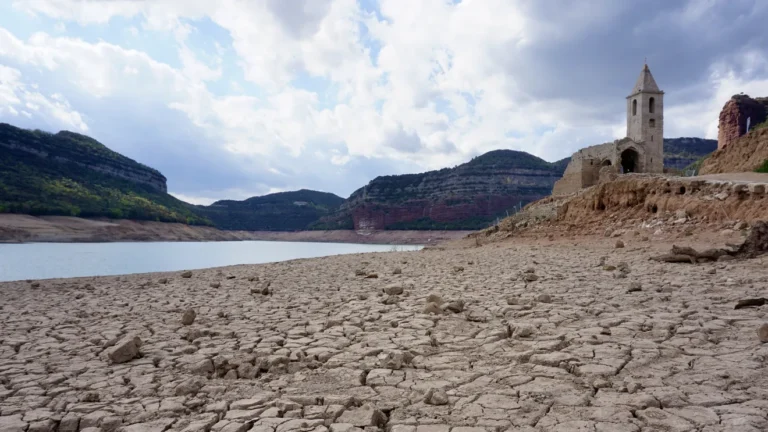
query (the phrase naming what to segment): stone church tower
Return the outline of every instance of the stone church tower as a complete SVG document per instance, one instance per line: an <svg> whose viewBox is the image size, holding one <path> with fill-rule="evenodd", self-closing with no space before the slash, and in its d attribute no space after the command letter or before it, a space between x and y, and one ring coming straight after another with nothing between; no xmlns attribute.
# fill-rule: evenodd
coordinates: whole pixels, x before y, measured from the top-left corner
<svg viewBox="0 0 768 432"><path fill-rule="evenodd" d="M663 129L664 125L663 108L663 100L664 92L660 90L646 63L630 95L626 97L627 109L627 136L612 142L586 147L574 153L561 179L556 182L553 189L553 195L559 195L573 193L587 187L593 186L615 174L655 173L663 173L664 168L663 149Z"/></svg>
<svg viewBox="0 0 768 432"><path fill-rule="evenodd" d="M660 90L653 77L646 63L631 93L627 98L627 137L638 143L642 143L646 151L647 163L644 171L651 172L663 172L663 126L664 122L663 111L663 100L664 92Z"/></svg>

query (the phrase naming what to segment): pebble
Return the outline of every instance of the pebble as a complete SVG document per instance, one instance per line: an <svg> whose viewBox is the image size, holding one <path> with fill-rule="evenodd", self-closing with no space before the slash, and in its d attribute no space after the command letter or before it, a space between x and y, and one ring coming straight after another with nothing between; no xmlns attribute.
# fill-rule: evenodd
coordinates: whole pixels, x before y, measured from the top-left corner
<svg viewBox="0 0 768 432"><path fill-rule="evenodd" d="M400 284L394 283L396 284L391 284L386 286L383 290L387 295L399 295L403 293L404 291L404 287Z"/></svg>
<svg viewBox="0 0 768 432"><path fill-rule="evenodd" d="M428 404L437 406L446 405L450 402L447 393L442 389L433 389L428 390L424 398L424 402Z"/></svg>
<svg viewBox="0 0 768 432"><path fill-rule="evenodd" d="M757 331L758 337L761 343L768 343L768 323L765 323L760 326Z"/></svg>

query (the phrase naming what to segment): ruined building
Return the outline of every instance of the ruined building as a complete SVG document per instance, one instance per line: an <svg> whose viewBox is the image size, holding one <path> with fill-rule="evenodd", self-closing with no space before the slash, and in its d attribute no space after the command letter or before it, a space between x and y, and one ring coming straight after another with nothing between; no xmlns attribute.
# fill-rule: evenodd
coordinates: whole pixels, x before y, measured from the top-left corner
<svg viewBox="0 0 768 432"><path fill-rule="evenodd" d="M664 92L660 90L646 64L630 94L627 98L627 137L607 143L584 148L573 154L562 178L555 183L553 195L568 194L598 183L601 173L623 173L638 172L663 173L663 100Z"/></svg>
<svg viewBox="0 0 768 432"><path fill-rule="evenodd" d="M718 149L723 149L743 135L750 129L768 119L768 97L758 98L752 98L744 94L739 94L732 97L724 106L719 116Z"/></svg>

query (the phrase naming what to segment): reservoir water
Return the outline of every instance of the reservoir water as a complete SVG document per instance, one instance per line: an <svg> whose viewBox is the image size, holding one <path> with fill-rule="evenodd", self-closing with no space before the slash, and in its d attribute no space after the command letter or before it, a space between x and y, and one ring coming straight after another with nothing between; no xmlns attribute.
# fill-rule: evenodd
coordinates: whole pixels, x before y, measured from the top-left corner
<svg viewBox="0 0 768 432"><path fill-rule="evenodd" d="M357 253L420 250L420 246L290 242L252 241L228 242L155 242L107 243L50 243L0 244L0 281L114 275L137 273L187 270L242 264L255 264L334 255Z"/></svg>

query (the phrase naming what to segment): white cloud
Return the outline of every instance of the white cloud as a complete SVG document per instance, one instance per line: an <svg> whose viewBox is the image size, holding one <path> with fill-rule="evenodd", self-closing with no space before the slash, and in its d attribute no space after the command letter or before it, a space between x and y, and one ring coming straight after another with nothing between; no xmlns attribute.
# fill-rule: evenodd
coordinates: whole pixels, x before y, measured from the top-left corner
<svg viewBox="0 0 768 432"><path fill-rule="evenodd" d="M46 123L57 127L74 129L84 132L89 130L80 113L72 108L67 100L61 94L53 94L47 97L36 91L29 91L23 81L21 72L17 69L0 64L0 115L7 113L10 117L15 117L21 114L28 118L38 115Z"/></svg>
<svg viewBox="0 0 768 432"><path fill-rule="evenodd" d="M185 114L214 150L243 157L259 157L264 173L284 172L280 160L316 157L329 174L363 157L386 161L390 166L414 166L424 170L454 165L480 153L504 147L525 150L554 161L582 147L624 136L624 97L639 72L644 49L657 59L693 44L703 52L726 39L720 30L702 39L694 32L704 24L720 29L723 5L699 0L667 5L656 13L638 18L638 4L608 0L596 0L589 8L558 2L502 0L379 0L376 14L365 10L356 0L218 0L113 0L15 0L12 6L21 12L44 15L66 23L109 25L115 16L138 19L141 30L171 33L182 67L174 68L171 61L106 42L90 43L74 37L53 37L46 28L24 41L0 28L0 63L7 62L18 71L27 67L42 71L96 100L121 98L162 105ZM731 94L743 91L765 94L765 50L730 50L702 61L712 62L697 68L710 73L697 80L684 75L673 88L675 67L654 69L658 82L666 91L666 135L716 136L716 113ZM18 116L24 104L33 104L59 121L85 125L80 114L63 100L47 99L55 108L32 96L20 97L20 76L0 85L0 99L8 115ZM190 40L203 16L224 29L231 40L231 47L214 40L209 54L196 51ZM681 38L680 47L643 45L626 54L634 46L679 28L690 29L689 39ZM758 20L766 9L757 5L737 16L745 28L747 19ZM637 63L623 68L617 55L637 55ZM237 71L222 59L233 52L237 57ZM219 79L226 92L214 94L210 89ZM133 23L125 31L136 36L140 32ZM295 187L314 187L303 182L298 178ZM231 78L241 73L247 83ZM760 47L759 30L753 44ZM278 186L259 184L263 190Z"/></svg>

